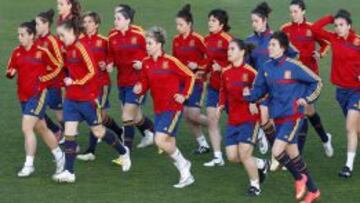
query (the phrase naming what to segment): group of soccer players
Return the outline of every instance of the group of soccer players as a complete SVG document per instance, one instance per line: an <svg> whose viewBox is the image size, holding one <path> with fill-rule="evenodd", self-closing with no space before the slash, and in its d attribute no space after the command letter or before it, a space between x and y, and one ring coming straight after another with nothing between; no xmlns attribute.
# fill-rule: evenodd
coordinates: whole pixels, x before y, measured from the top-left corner
<svg viewBox="0 0 360 203"><path fill-rule="evenodd" d="M18 96L23 111L22 128L24 134L26 159L23 167L18 173L19 178L30 176L35 170L33 163L36 151L36 130L50 149L56 162L56 172L52 177L54 181L71 183L76 181L74 166L75 159L86 161L94 160L96 145L102 140L115 149L119 157L112 161L121 166L124 172L129 171L131 167L130 153L133 149L133 143L136 127L143 137L137 147L142 148L155 143L160 151L169 155L180 174L180 181L173 187L181 188L191 185L195 180L191 172L191 162L183 156L176 143L176 136L182 113L198 144L193 154L209 153L210 148L203 131L207 127L214 158L203 164L206 168L225 165L221 147L223 138L227 157L230 162L243 164L249 177L250 185L247 194L251 196L261 195L260 183L264 181L268 171L281 167L288 170L294 176L296 201L313 202L320 198L320 192L302 157L309 121L315 129L321 140L327 157L332 157L334 153L330 134L326 131L316 110L314 104L319 96L323 85L319 75L318 61L325 55L331 45L332 52L331 82L337 86L336 97L346 118L347 141L347 161L338 176L351 178L360 130L360 38L352 29L352 20L349 11L340 10L334 15L324 17L312 24L305 19L306 7L303 0L292 0L289 7L291 22L284 24L279 31L273 32L269 26L271 9L265 1L251 11L251 20L254 33L244 40L230 36L229 16L225 10L215 9L208 13L208 35L204 37L194 31L194 21L190 5L185 5L176 15L175 21L178 34L172 40L172 55L165 54L164 48L167 38L165 30L159 27L153 27L144 32L142 28L133 24L135 12L129 5L121 4L114 9L114 27L105 38L98 33L102 20L97 12L82 13L78 0L57 0L59 17L56 23L57 35L50 34L55 12L51 10L39 13L33 21L25 22L18 27L19 46L12 52L6 74L11 79L17 75ZM122 107L121 128L108 113L111 88L110 73L117 69L118 96ZM90 129L88 149L79 154L76 139L79 124L85 120ZM148 91L151 92L155 116L153 120L145 115L141 109ZM260 145L260 151L265 154L271 146L271 159L262 159L252 156L256 145ZM219 123L222 111L228 112L226 132L221 136ZM56 113L56 122L47 115L47 106ZM202 104L206 94L206 115L201 112ZM334 33L325 29L327 24L335 24ZM65 145L62 150L58 143Z"/></svg>

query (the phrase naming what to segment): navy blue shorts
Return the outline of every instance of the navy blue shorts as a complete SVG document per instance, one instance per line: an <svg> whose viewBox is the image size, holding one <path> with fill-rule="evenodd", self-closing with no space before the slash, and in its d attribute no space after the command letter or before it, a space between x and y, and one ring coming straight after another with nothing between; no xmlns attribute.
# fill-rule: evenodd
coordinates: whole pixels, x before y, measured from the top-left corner
<svg viewBox="0 0 360 203"><path fill-rule="evenodd" d="M281 140L290 144L297 144L298 138L298 134L303 122L303 119L299 118L297 118L299 119L286 121L280 124L275 124L276 132L276 139L277 139Z"/></svg>
<svg viewBox="0 0 360 203"><path fill-rule="evenodd" d="M241 143L247 143L253 145L257 144L256 143L257 137L260 125L259 126L259 122L248 122L238 125L232 125L228 124L226 129L225 136L225 141L224 139L225 146L237 145Z"/></svg>
<svg viewBox="0 0 360 203"><path fill-rule="evenodd" d="M64 113L64 121L67 122L77 121L78 122L85 120L89 126L94 126L102 124L101 110L101 106L97 100L91 101L76 101L65 99L64 104L63 115Z"/></svg>
<svg viewBox="0 0 360 203"><path fill-rule="evenodd" d="M45 89L36 96L31 97L28 101L24 102L21 102L22 114L25 115L29 115L37 117L41 120L42 119L46 116L45 115L48 99L48 95L47 97L48 91Z"/></svg>
<svg viewBox="0 0 360 203"><path fill-rule="evenodd" d="M219 91L209 86L208 85L207 92L207 100L206 107L212 107L216 108L218 106L219 98Z"/></svg>
<svg viewBox="0 0 360 203"><path fill-rule="evenodd" d="M99 97L99 101L102 108L103 109L108 109L110 108L109 95L110 97L111 88L110 84L109 86L106 85L102 87L102 93Z"/></svg>
<svg viewBox="0 0 360 203"><path fill-rule="evenodd" d="M155 118L154 127L155 132L161 132L169 135L173 137L175 137L177 132L181 117L182 113L181 111L167 111L159 114L155 114Z"/></svg>
<svg viewBox="0 0 360 203"><path fill-rule="evenodd" d="M50 109L55 110L62 110L63 106L62 89L60 88L48 88L48 105Z"/></svg>
<svg viewBox="0 0 360 203"><path fill-rule="evenodd" d="M127 87L118 87L119 93L118 97L121 102L124 105L126 103L140 105L144 103L145 101L145 94L144 96L140 96L136 95L133 91L133 87L135 86L129 86Z"/></svg>
<svg viewBox="0 0 360 203"><path fill-rule="evenodd" d="M204 83L196 83L194 86L193 91L189 98L185 101L184 105L188 107L194 107L201 108L202 104L202 102L204 95Z"/></svg>
<svg viewBox="0 0 360 203"><path fill-rule="evenodd" d="M336 90L336 99L338 102L345 116L347 115L348 110L352 109L353 110L360 111L360 88L356 89L351 89L339 88L339 86Z"/></svg>

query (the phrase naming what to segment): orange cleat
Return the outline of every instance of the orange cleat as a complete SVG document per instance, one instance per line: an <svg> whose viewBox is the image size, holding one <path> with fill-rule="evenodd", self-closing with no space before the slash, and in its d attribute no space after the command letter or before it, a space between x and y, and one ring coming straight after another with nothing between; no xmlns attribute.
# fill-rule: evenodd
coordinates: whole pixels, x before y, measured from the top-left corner
<svg viewBox="0 0 360 203"><path fill-rule="evenodd" d="M308 192L304 199L305 200L301 202L303 203L312 203L320 199L320 195L321 195L319 190L315 191L317 192Z"/></svg>
<svg viewBox="0 0 360 203"><path fill-rule="evenodd" d="M302 174L302 179L301 179L297 181L295 181L295 188L296 194L295 196L297 200L299 200L303 198L306 192L306 187L307 179L308 179L306 175Z"/></svg>

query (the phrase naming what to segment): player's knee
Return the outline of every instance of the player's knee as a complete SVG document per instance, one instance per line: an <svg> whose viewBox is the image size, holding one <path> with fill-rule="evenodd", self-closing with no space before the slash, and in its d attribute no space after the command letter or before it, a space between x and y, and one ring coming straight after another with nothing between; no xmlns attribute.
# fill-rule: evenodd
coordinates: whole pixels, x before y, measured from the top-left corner
<svg viewBox="0 0 360 203"><path fill-rule="evenodd" d="M99 126L92 127L91 129L92 133L96 136L94 137L101 138L105 135L105 131L106 131L105 127L101 125L97 125Z"/></svg>

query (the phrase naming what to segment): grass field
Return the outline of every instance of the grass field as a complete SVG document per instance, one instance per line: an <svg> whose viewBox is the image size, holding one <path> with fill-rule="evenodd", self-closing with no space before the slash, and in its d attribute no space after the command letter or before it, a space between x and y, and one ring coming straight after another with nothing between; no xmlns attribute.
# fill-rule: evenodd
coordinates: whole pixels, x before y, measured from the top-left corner
<svg viewBox="0 0 360 203"><path fill-rule="evenodd" d="M142 150L135 150L132 155L133 165L132 170L128 173L122 173L120 168L111 164L111 159L115 157L115 153L104 144L99 145L96 162L86 163L76 162L77 182L72 185L61 185L54 183L51 179L54 168L49 151L41 141L38 142L38 153L35 161L36 171L32 177L24 179L17 178L16 173L22 165L24 160L23 137L21 130L21 117L20 108L16 95L16 82L7 80L3 75L6 69L7 60L11 51L17 44L16 29L19 23L34 17L39 12L52 7L56 7L55 0L0 0L0 65L1 69L0 84L0 116L0 203L15 202L34 202L38 203L47 202L80 202L84 203L103 202L210 202L218 203L243 202L294 202L292 180L289 174L285 172L272 173L262 187L263 192L261 197L252 199L245 196L245 191L248 186L248 180L243 167L227 163L226 167L211 169L202 167L202 163L210 159L212 155L197 156L191 155L191 150L197 145L183 122L178 135L178 145L187 158L191 159L196 182L193 186L180 190L173 189L171 185L178 181L177 172L165 155L157 155L155 148L149 148ZM355 172L350 180L342 180L337 177L337 172L344 165L346 144L344 124L344 119L335 100L334 87L329 83L330 54L321 61L321 73L325 83L325 87L317 106L328 131L332 133L335 147L335 157L331 159L325 158L320 141L311 128L305 149L305 158L313 175L321 190L323 203L336 202L350 203L360 202L360 187L359 162L355 163ZM196 31L207 34L207 14L211 9L219 7L226 9L230 15L230 22L233 28L230 33L243 38L251 33L249 14L252 8L260 1L256 0L192 0ZM153 25L158 25L167 29L170 40L175 33L174 17L179 8L189 1L171 0L127 0L120 3L128 3L137 9L136 23L146 28ZM355 28L360 26L360 0L318 0L308 2L308 20L312 21L328 13L333 13L339 8L343 7L349 9L353 14ZM101 29L102 33L106 34L113 24L112 12L114 6L121 2L117 0L82 0L84 10L95 10L102 14L104 23ZM288 15L288 1L280 0L269 0L268 3L272 6L274 11L271 16L270 25L274 30L289 20ZM110 114L120 122L120 106L117 99L117 92L113 91L111 96L112 106ZM81 129L80 144L84 149L87 139L87 131L85 125ZM152 106L150 100L144 110L148 115L152 115Z"/></svg>

